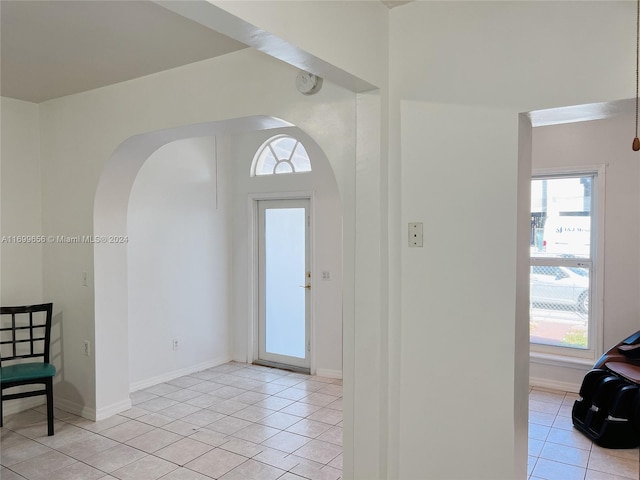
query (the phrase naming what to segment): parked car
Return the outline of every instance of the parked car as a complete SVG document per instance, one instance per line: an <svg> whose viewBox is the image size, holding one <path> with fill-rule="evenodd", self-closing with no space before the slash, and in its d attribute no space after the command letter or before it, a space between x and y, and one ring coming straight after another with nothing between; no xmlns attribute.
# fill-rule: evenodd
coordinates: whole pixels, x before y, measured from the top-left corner
<svg viewBox="0 0 640 480"><path fill-rule="evenodd" d="M559 266L532 266L530 276L530 300L532 305L543 308L547 306L560 307L565 310L578 311L585 314L589 309L589 285L588 270L584 268Z"/></svg>

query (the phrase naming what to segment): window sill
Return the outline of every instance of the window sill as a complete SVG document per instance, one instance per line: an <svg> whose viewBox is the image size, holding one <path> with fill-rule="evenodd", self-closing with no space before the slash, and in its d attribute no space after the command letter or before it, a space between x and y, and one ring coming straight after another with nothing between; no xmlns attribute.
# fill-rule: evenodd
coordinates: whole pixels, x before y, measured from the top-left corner
<svg viewBox="0 0 640 480"><path fill-rule="evenodd" d="M591 368L595 362L593 359L572 357L562 355L536 352L530 352L530 362L540 364L571 368L582 370L586 367Z"/></svg>

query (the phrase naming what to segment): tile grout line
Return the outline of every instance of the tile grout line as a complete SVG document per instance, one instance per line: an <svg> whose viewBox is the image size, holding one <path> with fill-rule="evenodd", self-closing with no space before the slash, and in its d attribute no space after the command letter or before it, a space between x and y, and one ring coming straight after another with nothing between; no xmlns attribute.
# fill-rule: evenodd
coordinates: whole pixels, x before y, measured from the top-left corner
<svg viewBox="0 0 640 480"><path fill-rule="evenodd" d="M120 466L112 472L107 472L91 465L85 461L86 459L81 460L61 452L57 448L49 447L46 443L42 443L35 438L31 438L18 432L12 430L12 432L27 440L35 442L74 460L74 464L81 463L97 470L106 475L110 475L114 472L121 468L123 468L147 457L152 457L170 463L176 467L171 471L182 468L190 469L184 465L195 460L218 448L225 451L244 457L245 460L239 465L233 468L236 468L257 456L268 449L273 450L277 450L267 446L262 444L262 442L257 443L240 438L235 436L235 434L244 429L256 425L271 428L273 428L281 433L306 419L315 413L315 412L310 413L303 417L300 417L295 423L288 426L284 429L269 426L257 422L276 413L277 413L291 405L298 403L304 403L300 401L315 393L326 388L326 386L331 385L341 386L341 384L332 380L331 382L318 382L326 384L324 386L320 386L314 390L302 389L298 389L305 392L305 395L296 400L294 400L288 405L275 410L268 408L264 408L271 412L256 421L251 421L248 425L229 434L213 430L210 430L206 427L212 424L202 425L193 424L195 431L189 435L185 435L174 432L165 428L168 425L177 421L183 421L182 419L189 415L184 415L178 418L170 417L173 421L161 426L157 426L153 424L146 423L136 418L127 417L126 415L117 415L126 420L112 427L111 427L98 431L91 430L80 425L76 425L72 421L68 421L63 419L57 419L57 421L88 432L93 435L96 435L116 442L119 444L138 451L145 456L124 465ZM183 465L172 462L156 455L157 452L178 442L192 436L201 431L210 431L227 437L225 442L215 446L204 442L199 442L204 445L211 446L211 449L191 459ZM159 430L167 432L175 433L183 437L163 446L152 452L146 451L126 443L146 434ZM103 434L106 431L115 428L119 425L131 422L132 421L137 421L154 428L153 429L136 435L123 441L120 441ZM204 382L213 380L219 376L213 377L208 380L196 377L192 377L187 375L179 378L191 378L199 381L188 386L183 386L177 385L167 382L158 385L171 385L177 387L179 390L162 394L157 394L148 392L156 398L167 398L166 396L179 391L184 391L188 390L200 394L197 396L210 395L215 396L215 390L207 393L191 389L189 388ZM249 457L246 453L238 453L231 450L226 450L224 446L235 440L250 443L258 447L263 449ZM235 415L233 414L251 407L260 402L269 398L284 398L282 397L277 397L277 392L273 394L264 394L267 395L264 399L246 405L241 409L230 414L225 414L211 410L207 407L197 407L200 409L193 413L199 413L203 411L211 411L225 416L218 420L226 418L241 418L233 416ZM308 443L317 439L324 434L324 432L314 437L308 437L305 435L299 435L309 439L309 440L292 452L282 451L278 450L280 452L286 455L283 459L292 456L299 457L294 454ZM187 403L189 400L196 397L187 398L183 401L175 401L176 403L166 408L154 411L149 411L141 416L152 414L162 415L162 411L173 406L180 405L191 405ZM283 471L283 475L290 472L302 463L299 462L287 469L280 467L276 467L267 463L258 460L254 460L270 467L276 468ZM312 461L308 459L305 460L321 465L320 469L327 467L339 457L342 453L338 453L330 458L326 463ZM294 377L295 378L300 378L300 381L292 385L285 386L282 391L310 381L316 381L311 377L306 378ZM249 376L235 375L241 379L250 379L253 381L260 381L266 385L281 379L275 378L268 381L262 380L258 380ZM328 395L336 398L324 406L308 404L307 405L317 406L319 411L324 408L329 408L329 405L334 403L342 398L342 396ZM249 392L260 393L253 390L248 390L244 388L241 389L245 391L239 395L228 398L218 397L223 401L227 401ZM328 427L325 432L339 425L341 421L334 424L326 423ZM223 372L222 375L233 375L234 372ZM341 448L341 446L330 442L324 442ZM263 440L263 442L276 435L278 434L276 433ZM139 402L131 406L133 408L144 402ZM291 375L283 375L280 377L284 378ZM161 476L169 475L172 472L169 472ZM36 412L41 413L36 409L31 409ZM5 467L14 472L17 473L9 467ZM174 378L174 382L180 380ZM75 441L71 441L67 443L75 443ZM338 471L335 467L329 467ZM28 461L31 459L26 459L22 461ZM342 412L336 409L335 412ZM198 442L200 440L191 439ZM90 458L96 455L94 455L86 458ZM250 367L243 367L248 369ZM299 415L292 415L297 417ZM137 407L143 410L141 407ZM231 386L227 384L226 386ZM115 448L116 446L110 448ZM191 470L195 472L196 470Z"/></svg>
<svg viewBox="0 0 640 480"><path fill-rule="evenodd" d="M555 428L559 430L569 431L562 428L554 427L558 417L566 417L561 414L562 408L570 406L575 399L575 394L564 392L562 400L558 405L559 407L557 412L554 416L554 420L549 427L549 432L546 436L539 454L535 456L530 456L535 459L532 466L528 467L528 479L538 479L534 475L539 459L547 460L546 461L584 470L583 480L586 479L590 471L597 472L602 474L611 475L607 472L602 472L589 468L590 463L594 450L594 442L590 441L588 449L583 449L576 445L568 445L552 442L548 440L551 431ZM553 460L544 458L540 456L547 442L557 446L582 450L588 453L586 465L582 467L568 463L565 463L560 460ZM529 397L533 392L550 393L558 393L553 391L549 390L531 388L529 392ZM622 480L638 480L630 477L617 476ZM638 462L638 467L640 472L640 452L634 461ZM623 461L625 457L614 455L610 456ZM570 432L577 432L573 428ZM543 398L538 400L544 402ZM546 402L554 404L557 402ZM635 450L638 451L637 447Z"/></svg>

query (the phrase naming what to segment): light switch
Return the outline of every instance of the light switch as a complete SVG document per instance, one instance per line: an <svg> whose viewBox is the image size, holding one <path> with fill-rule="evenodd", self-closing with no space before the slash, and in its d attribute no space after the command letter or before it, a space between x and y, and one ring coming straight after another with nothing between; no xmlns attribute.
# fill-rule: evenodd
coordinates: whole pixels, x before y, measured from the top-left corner
<svg viewBox="0 0 640 480"><path fill-rule="evenodd" d="M423 222L419 222L415 223L408 223L408 243L409 247L423 247Z"/></svg>

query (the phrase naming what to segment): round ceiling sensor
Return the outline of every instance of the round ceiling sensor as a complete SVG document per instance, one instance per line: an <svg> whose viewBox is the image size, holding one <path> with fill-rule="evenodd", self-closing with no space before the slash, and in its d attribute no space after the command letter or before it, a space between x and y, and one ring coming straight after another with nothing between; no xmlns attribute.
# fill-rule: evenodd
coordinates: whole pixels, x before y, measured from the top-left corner
<svg viewBox="0 0 640 480"><path fill-rule="evenodd" d="M311 73L304 71L300 71L296 78L296 87L299 92L306 95L311 95L316 93L321 90L322 84L322 78L315 75Z"/></svg>

